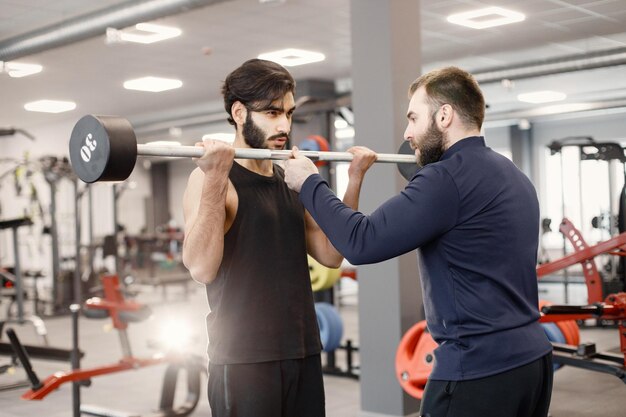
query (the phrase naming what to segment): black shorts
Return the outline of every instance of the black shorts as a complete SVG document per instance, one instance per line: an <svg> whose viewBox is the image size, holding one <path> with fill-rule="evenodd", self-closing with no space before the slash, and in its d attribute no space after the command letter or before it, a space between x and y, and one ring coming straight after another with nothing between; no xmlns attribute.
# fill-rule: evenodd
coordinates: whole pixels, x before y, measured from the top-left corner
<svg viewBox="0 0 626 417"><path fill-rule="evenodd" d="M320 354L301 359L245 364L209 365L208 397L213 417L325 417L325 401Z"/></svg>
<svg viewBox="0 0 626 417"><path fill-rule="evenodd" d="M425 388L419 415L428 417L547 417L549 408L553 381L552 355L551 353L531 363L500 374L474 380L456 381L429 380Z"/></svg>

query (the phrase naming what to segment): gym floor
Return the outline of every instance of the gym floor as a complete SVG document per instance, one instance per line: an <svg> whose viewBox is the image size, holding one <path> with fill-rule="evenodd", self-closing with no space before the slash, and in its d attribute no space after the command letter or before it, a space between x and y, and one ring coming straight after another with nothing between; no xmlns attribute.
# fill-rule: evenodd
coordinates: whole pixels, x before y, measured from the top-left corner
<svg viewBox="0 0 626 417"><path fill-rule="evenodd" d="M583 417L600 413L617 416L626 414L626 385L614 376L568 367L556 371L551 410L552 417ZM160 289L145 287L138 296L137 300L150 305L154 317L144 322L130 325L128 332L134 356L146 357L156 352L148 346L148 341L156 338L161 326L169 320L182 320L191 326L197 340L190 344L190 350L204 358L206 343L204 322L207 306L203 289L199 286L191 291L186 302L176 288L171 288L165 303ZM93 378L91 387L81 389L82 404L101 407L114 411L113 415L141 416L148 415L158 408L165 365L160 365ZM0 417L24 417L28 416L65 417L72 415L71 385L67 384L41 401L24 401L19 398L26 388L0 391ZM116 331L108 331L108 320L80 319L80 345L85 354L80 365L84 368L114 363L121 357L120 343ZM360 407L358 381L346 378L325 376L327 417L358 416ZM69 316L45 319L50 346L62 348L71 348L71 320ZM620 352L617 329L581 329L581 341L594 341L600 351ZM353 303L340 307L345 329L344 336L358 343L357 306ZM69 363L33 360L34 368L41 380L54 372L69 369ZM30 324L13 327L24 344L41 344L40 340ZM206 380L204 376L201 383L201 397L198 406L192 415L211 416L205 393ZM26 379L23 370L19 367L14 374L0 374L0 385L12 384ZM176 404L183 400L185 390L184 381L180 381ZM338 365L343 366L343 355L338 353ZM0 356L0 366L8 359Z"/></svg>

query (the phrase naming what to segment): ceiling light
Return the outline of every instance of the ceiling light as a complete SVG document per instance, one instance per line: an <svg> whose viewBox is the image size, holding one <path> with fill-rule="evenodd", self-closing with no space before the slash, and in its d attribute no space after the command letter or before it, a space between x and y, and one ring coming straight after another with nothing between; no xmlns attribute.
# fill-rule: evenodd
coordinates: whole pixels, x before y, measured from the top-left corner
<svg viewBox="0 0 626 417"><path fill-rule="evenodd" d="M343 119L341 119L337 118L336 120L335 118L334 125L335 129L343 129L348 127L348 122Z"/></svg>
<svg viewBox="0 0 626 417"><path fill-rule="evenodd" d="M525 20L525 15L521 13L498 7L489 7L473 11L455 14L448 16L447 21L456 24L476 29L483 29L508 24L518 22Z"/></svg>
<svg viewBox="0 0 626 417"><path fill-rule="evenodd" d="M148 77L125 81L123 85L125 89L134 90L154 92L160 92L164 91L178 88L182 86L182 81L175 79L170 79L155 77L148 76Z"/></svg>
<svg viewBox="0 0 626 417"><path fill-rule="evenodd" d="M558 101L562 101L567 97L565 93L560 92L545 90L547 91L539 91L527 93L519 94L517 97L518 100L523 102L536 104L541 103L545 103Z"/></svg>
<svg viewBox="0 0 626 417"><path fill-rule="evenodd" d="M217 132L219 133L214 133L206 134L202 136L202 140L209 139L219 140L224 142L233 143L235 139L235 134L233 133L229 133Z"/></svg>
<svg viewBox="0 0 626 417"><path fill-rule="evenodd" d="M321 61L325 60L325 56L323 53L291 48L286 49L260 54L258 58L272 61L287 67L302 65Z"/></svg>
<svg viewBox="0 0 626 417"><path fill-rule="evenodd" d="M355 132L354 128L350 127L347 128L338 130L335 133L335 138L340 139L345 139L354 137Z"/></svg>
<svg viewBox="0 0 626 417"><path fill-rule="evenodd" d="M179 36L183 32L178 28L170 27L147 23L139 23L132 28L120 30L113 28L107 28L106 35L106 43L131 42L145 44L150 44Z"/></svg>
<svg viewBox="0 0 626 417"><path fill-rule="evenodd" d="M40 101L29 102L24 105L24 109L28 111L40 112L51 113L59 113L74 110L76 107L76 103L68 101L46 100L38 100Z"/></svg>
<svg viewBox="0 0 626 417"><path fill-rule="evenodd" d="M179 127L173 126L168 129L168 131L169 135L175 137L181 137L182 135L182 129Z"/></svg>
<svg viewBox="0 0 626 417"><path fill-rule="evenodd" d="M540 108L540 111L546 114L557 114L562 113L582 111L588 110L593 107L588 103L567 103L565 104L553 105Z"/></svg>
<svg viewBox="0 0 626 417"><path fill-rule="evenodd" d="M38 73L42 71L43 66L36 64L30 64L14 62L0 62L0 72L6 72L10 77L17 78L23 77Z"/></svg>
<svg viewBox="0 0 626 417"><path fill-rule="evenodd" d="M524 119L520 119L517 126L518 126L518 129L523 130L529 130L531 127L530 121L528 119L522 118Z"/></svg>

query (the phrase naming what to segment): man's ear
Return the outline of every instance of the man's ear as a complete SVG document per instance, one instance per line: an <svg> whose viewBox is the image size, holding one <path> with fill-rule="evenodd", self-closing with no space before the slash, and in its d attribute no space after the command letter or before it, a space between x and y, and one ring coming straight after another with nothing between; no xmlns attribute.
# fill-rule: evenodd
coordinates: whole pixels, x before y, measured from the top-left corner
<svg viewBox="0 0 626 417"><path fill-rule="evenodd" d="M231 107L231 111L232 117L236 124L239 125L243 125L245 122L247 115L247 108L239 101L235 101Z"/></svg>
<svg viewBox="0 0 626 417"><path fill-rule="evenodd" d="M448 104L444 104L440 109L437 115L437 123L440 128L447 128L451 125L454 113L453 107Z"/></svg>

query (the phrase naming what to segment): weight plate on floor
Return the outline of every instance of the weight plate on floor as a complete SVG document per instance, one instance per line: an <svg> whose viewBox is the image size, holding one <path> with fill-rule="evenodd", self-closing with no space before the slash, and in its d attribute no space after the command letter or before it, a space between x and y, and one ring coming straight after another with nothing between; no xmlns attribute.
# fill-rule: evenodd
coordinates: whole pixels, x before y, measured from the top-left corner
<svg viewBox="0 0 626 417"><path fill-rule="evenodd" d="M408 330L401 340L396 353L396 376L403 389L410 395L421 400L429 376L435 363L434 351L438 346L426 329L426 321L420 321Z"/></svg>
<svg viewBox="0 0 626 417"><path fill-rule="evenodd" d="M315 309L320 331L320 336L324 352L330 352L336 350L340 345L343 334L343 325L339 314L335 307L328 303L324 302L315 302Z"/></svg>

